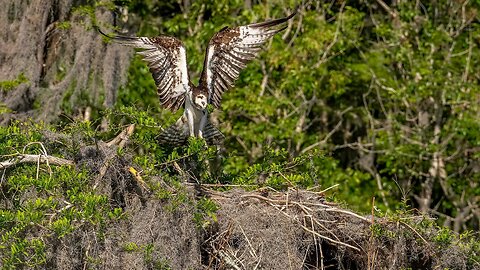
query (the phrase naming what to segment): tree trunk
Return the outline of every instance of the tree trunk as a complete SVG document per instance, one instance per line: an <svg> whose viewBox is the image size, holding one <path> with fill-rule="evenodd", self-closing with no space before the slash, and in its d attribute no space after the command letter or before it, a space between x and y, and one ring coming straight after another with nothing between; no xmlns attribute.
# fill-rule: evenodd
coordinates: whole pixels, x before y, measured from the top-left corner
<svg viewBox="0 0 480 270"><path fill-rule="evenodd" d="M95 10L90 6L79 7L75 0L33 0L29 1L7 0L0 0L0 24L6 27L0 33L0 81L9 83L10 87L0 89L0 105L8 108L10 112L0 114L0 124L7 124L10 119L31 117L36 120L51 122L58 119L59 115L63 113L70 116L80 115L88 107L99 109L112 106L116 98L118 89L125 81L132 51L111 44L107 46L93 28L89 12L94 14L100 25L111 24L113 20L112 12L100 7Z"/></svg>

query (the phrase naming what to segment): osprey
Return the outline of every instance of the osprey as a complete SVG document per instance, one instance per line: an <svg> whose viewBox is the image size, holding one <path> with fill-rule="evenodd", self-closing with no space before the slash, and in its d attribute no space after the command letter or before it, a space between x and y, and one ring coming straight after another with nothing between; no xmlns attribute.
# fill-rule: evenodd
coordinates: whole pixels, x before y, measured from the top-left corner
<svg viewBox="0 0 480 270"><path fill-rule="evenodd" d="M285 23L294 16L296 12L286 17L269 21L230 28L224 27L212 37L207 46L203 69L198 86L193 85L189 78L187 66L185 47L179 39L169 36L147 37L109 36L98 29L101 34L123 45L129 45L142 50L137 53L144 57L157 87L157 92L162 106L174 112L184 105L184 112L182 116L175 124L163 131L160 137L160 142L174 146L182 145L190 136L203 137L209 145L221 143L224 137L209 121L207 105L212 104L214 108L219 108L223 93L232 87L240 72L248 62L256 57L262 45L270 38L287 27Z"/></svg>

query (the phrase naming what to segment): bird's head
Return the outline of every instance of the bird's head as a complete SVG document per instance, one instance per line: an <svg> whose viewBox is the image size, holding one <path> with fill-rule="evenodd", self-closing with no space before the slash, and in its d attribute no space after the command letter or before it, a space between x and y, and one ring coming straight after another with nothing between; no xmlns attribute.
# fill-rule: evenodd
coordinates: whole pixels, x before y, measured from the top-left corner
<svg viewBox="0 0 480 270"><path fill-rule="evenodd" d="M208 103L206 95L205 95L201 93L197 93L199 94L194 94L193 97L194 104L198 109L203 110L207 108L207 105Z"/></svg>

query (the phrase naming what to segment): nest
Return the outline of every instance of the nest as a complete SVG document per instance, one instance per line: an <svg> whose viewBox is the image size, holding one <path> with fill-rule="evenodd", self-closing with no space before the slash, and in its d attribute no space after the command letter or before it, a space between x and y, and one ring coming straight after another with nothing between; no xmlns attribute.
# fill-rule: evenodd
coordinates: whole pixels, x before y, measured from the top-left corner
<svg viewBox="0 0 480 270"><path fill-rule="evenodd" d="M446 268L467 269L467 258L459 246L452 245L442 250L427 238L424 232L417 231L413 226L428 217L412 216L407 220L394 222L386 219L372 216L364 217L325 200L322 192L290 189L286 192L263 190L249 192L237 189L228 192L204 191L222 207L217 214L218 222L210 228L202 248L206 253L202 263L209 269L400 269L404 268L423 269L442 269ZM437 234L432 227L431 235ZM380 232L374 233L374 226Z"/></svg>

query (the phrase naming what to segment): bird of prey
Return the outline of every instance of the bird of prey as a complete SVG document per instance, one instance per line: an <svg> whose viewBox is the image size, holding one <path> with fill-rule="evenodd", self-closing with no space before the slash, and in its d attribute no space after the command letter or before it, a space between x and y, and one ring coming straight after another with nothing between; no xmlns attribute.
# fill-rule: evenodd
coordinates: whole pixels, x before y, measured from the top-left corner
<svg viewBox="0 0 480 270"><path fill-rule="evenodd" d="M297 13L293 12L290 16L278 19L236 27L224 27L211 38L206 49L203 69L198 86L193 85L189 79L185 48L182 42L177 38L168 36L148 37L109 36L98 29L101 34L121 44L141 49L138 53L143 56L148 65L156 85L159 98L162 106L174 112L183 106L184 112L181 118L174 124L160 134L160 143L175 146L183 145L190 136L203 137L209 145L220 144L224 138L220 131L211 124L208 118L207 104L219 109L223 93L233 87L235 81L239 76L240 71L245 67L247 63L258 55L262 45L277 33L288 27L284 24Z"/></svg>

